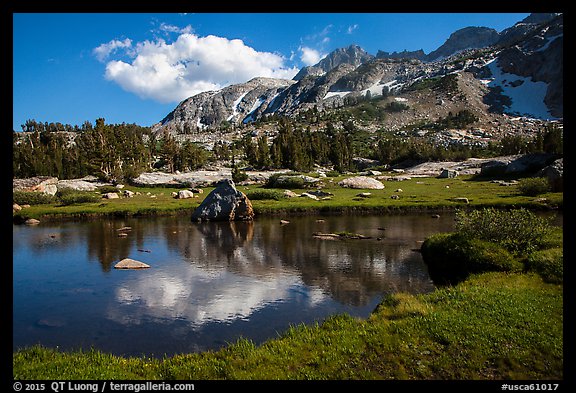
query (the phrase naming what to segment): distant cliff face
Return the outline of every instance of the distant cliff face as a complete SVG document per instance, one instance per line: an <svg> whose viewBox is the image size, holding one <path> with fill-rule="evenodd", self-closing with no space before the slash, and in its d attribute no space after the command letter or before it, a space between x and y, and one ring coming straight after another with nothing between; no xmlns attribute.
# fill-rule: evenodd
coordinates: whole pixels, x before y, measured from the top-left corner
<svg viewBox="0 0 576 393"><path fill-rule="evenodd" d="M500 34L500 38L497 45L505 46L513 44L526 36L535 30L539 29L541 25L544 25L560 16L562 14L554 13L533 13L513 26L503 30Z"/></svg>
<svg viewBox="0 0 576 393"><path fill-rule="evenodd" d="M426 57L426 61L433 61L441 58L445 58L465 49L474 49L487 47L496 43L499 39L499 35L497 31L493 29L484 27L466 27L451 34L445 43L436 50L430 53Z"/></svg>
<svg viewBox="0 0 576 393"><path fill-rule="evenodd" d="M516 44L505 48L498 54L498 64L504 72L529 78L535 82L544 82L548 84L544 101L553 116L563 117L563 16L561 15L537 28L532 27L529 32L524 34L522 40L516 42Z"/></svg>
<svg viewBox="0 0 576 393"><path fill-rule="evenodd" d="M413 59L430 62L449 57L460 51L468 49L475 49L487 47L495 44L499 40L500 36L496 30L484 27L466 27L451 34L444 44L434 51L426 55L422 49L415 51L390 52L379 51L375 57L385 59Z"/></svg>
<svg viewBox="0 0 576 393"><path fill-rule="evenodd" d="M293 80L255 78L245 83L229 86L220 90L201 93L182 102L158 124L153 127L156 132L167 130L172 133L187 134L221 126L225 123L234 124L248 123L270 114L292 116L312 108L320 110L341 107L347 97L372 95L376 96L386 92L402 93L416 81L456 73L468 72L477 79L479 85L484 84L486 97L478 97L478 102L488 102L492 98L508 94L501 104L490 109L514 114L519 102L514 100L543 100L544 111L557 118L563 117L563 16L554 14L536 14L499 34L493 29L478 27L469 27L456 31L436 50L427 55L422 51L391 53L379 51L377 56L372 56L356 45L335 50L314 66L303 68ZM537 86L542 97L532 94L531 86Z"/></svg>

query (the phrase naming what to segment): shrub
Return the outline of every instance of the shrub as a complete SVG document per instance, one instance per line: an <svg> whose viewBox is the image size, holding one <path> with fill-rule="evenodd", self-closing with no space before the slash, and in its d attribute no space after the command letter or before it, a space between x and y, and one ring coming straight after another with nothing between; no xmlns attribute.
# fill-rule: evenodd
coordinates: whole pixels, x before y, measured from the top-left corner
<svg viewBox="0 0 576 393"><path fill-rule="evenodd" d="M422 245L421 250L423 258L428 267L431 278L438 284L454 284L464 279L470 274L491 271L522 271L523 265L513 257L513 255L500 245L486 241L465 236L459 233L444 234L434 235L426 239Z"/></svg>
<svg viewBox="0 0 576 393"><path fill-rule="evenodd" d="M399 112L410 109L409 108L409 106L403 103L395 101L389 103L385 106L385 110L389 112Z"/></svg>
<svg viewBox="0 0 576 393"><path fill-rule="evenodd" d="M234 183L238 183L248 179L248 177L249 177L247 173L236 167L235 166L232 170L232 179Z"/></svg>
<svg viewBox="0 0 576 393"><path fill-rule="evenodd" d="M544 219L525 209L518 209L506 211L489 208L488 209L474 210L469 212L459 211L456 214L456 231L462 235L469 238L474 238L497 243L515 255L527 255L539 249L543 246L543 241L548 238L551 228L549 224L550 219Z"/></svg>
<svg viewBox="0 0 576 393"><path fill-rule="evenodd" d="M82 191L78 191L70 190L72 191L67 191L58 195L60 200L63 205L69 205L77 203L89 203L98 202L101 200L101 196L92 192Z"/></svg>
<svg viewBox="0 0 576 393"><path fill-rule="evenodd" d="M545 281L553 283L563 283L563 248L553 248L535 252L529 255L526 261L526 267L528 271L533 271L539 274L543 279Z"/></svg>
<svg viewBox="0 0 576 393"><path fill-rule="evenodd" d="M251 200L276 200L278 201L284 199L284 193L276 190L262 189L253 190L246 193L247 197Z"/></svg>
<svg viewBox="0 0 576 393"><path fill-rule="evenodd" d="M550 191L550 186L548 180L544 178L540 177L534 178L528 178L520 179L518 185L518 189L521 195L528 196L536 196Z"/></svg>
<svg viewBox="0 0 576 393"><path fill-rule="evenodd" d="M109 193L113 192L115 193L119 191L119 189L115 186L109 185L105 185L97 188L99 192L103 194L105 193Z"/></svg>
<svg viewBox="0 0 576 393"><path fill-rule="evenodd" d="M268 178L268 179L264 187L271 188L300 189L306 188L306 183L304 179L301 175L297 175L275 174Z"/></svg>
<svg viewBox="0 0 576 393"><path fill-rule="evenodd" d="M29 205L48 204L57 202L56 196L51 195L40 192L13 191L13 202L22 205Z"/></svg>

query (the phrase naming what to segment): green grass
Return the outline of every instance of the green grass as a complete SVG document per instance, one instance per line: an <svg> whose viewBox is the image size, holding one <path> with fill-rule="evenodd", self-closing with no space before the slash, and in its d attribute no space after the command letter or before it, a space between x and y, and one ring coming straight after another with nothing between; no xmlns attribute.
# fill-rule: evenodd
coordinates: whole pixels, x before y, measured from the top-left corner
<svg viewBox="0 0 576 393"><path fill-rule="evenodd" d="M131 198L107 199L102 199L97 202L89 203L80 203L68 205L57 203L33 205L20 211L17 215L24 217L57 219L91 217L98 216L127 216L150 215L166 215L175 214L182 211L192 211L199 205L199 201L203 200L206 194L198 194L198 198L190 199L176 199L171 196L172 192L177 191L183 188L133 187L125 187L129 190L141 193Z"/></svg>
<svg viewBox="0 0 576 393"><path fill-rule="evenodd" d="M418 178L399 182L393 181L384 181L385 189L381 190L363 190L342 188L336 184L344 177L324 180L325 190L335 194L331 199L316 201L305 198L292 198L280 201L259 201L253 204L257 213L272 213L276 211L296 212L304 210L312 210L320 212L364 211L388 211L412 209L451 209L466 206L461 202L455 202L454 198L468 198L470 207L486 206L503 207L509 206L518 207L542 208L548 205L557 206L562 206L562 193L550 193L539 196L545 200L520 195L514 186L505 187L488 181L474 181L467 177L452 179ZM357 194L364 191L368 191L372 194L370 198L358 198ZM305 189L293 189L297 193L305 192ZM391 199L392 195L398 195L400 199ZM402 188L401 192L394 191Z"/></svg>
<svg viewBox="0 0 576 393"><path fill-rule="evenodd" d="M548 193L534 197L520 195L516 186L503 186L487 181L475 181L469 176L461 176L455 179L415 178L403 181L384 181L385 190L368 190L343 188L336 184L346 176L322 179L325 186L323 189L334 194L331 198L318 201L303 197L268 199L258 199L252 201L256 214L319 213L364 212L372 213L410 210L451 209L466 207L523 207L532 209L563 208L563 193ZM192 212L213 188L204 188L204 193L193 199L173 199L170 194L179 188L148 188L126 187L133 191L142 193L131 198L105 199L95 203L82 203L69 205L53 204L32 205L15 215L28 218L56 218L92 216L168 215L186 211ZM268 194L272 192L260 186L238 186L238 189L246 193ZM371 192L371 198L360 198L356 195L362 192ZM469 204L455 201L454 198L468 198ZM311 189L291 189L298 194ZM392 199L391 195L398 195L400 199ZM394 192L400 188L403 192Z"/></svg>
<svg viewBox="0 0 576 393"><path fill-rule="evenodd" d="M490 272L473 276L454 287L446 287L424 295L398 294L387 296L368 319L357 319L344 314L330 317L322 323L294 326L277 338L258 345L247 339L242 339L218 351L178 355L162 359L117 357L94 350L71 352L64 352L37 346L13 352L14 379L160 379L164 380L239 379L278 379L282 380L327 379L563 379L563 311L562 286L545 282L536 274Z"/></svg>

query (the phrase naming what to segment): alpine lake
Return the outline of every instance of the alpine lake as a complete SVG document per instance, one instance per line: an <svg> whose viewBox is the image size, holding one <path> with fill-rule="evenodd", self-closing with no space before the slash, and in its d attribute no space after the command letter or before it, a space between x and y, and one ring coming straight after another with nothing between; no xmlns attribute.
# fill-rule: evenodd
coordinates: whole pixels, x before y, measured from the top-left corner
<svg viewBox="0 0 576 393"><path fill-rule="evenodd" d="M92 348L122 356L147 356L156 357L218 349L243 337L260 344L279 335L291 326L321 322L330 315L343 313L362 318L368 317L385 295L400 292L416 294L432 292L435 288L419 251L421 243L433 233L453 231L454 213L444 212L439 217L424 213L381 215L314 215L290 217L286 223L275 217L258 217L252 222L192 222L189 216L99 219L70 222L49 222L34 226L13 225L13 350L37 344L64 350L88 349ZM131 258L151 265L149 269L129 270L114 269L114 265L124 258ZM318 237L315 233L345 233L363 234L361 239Z"/></svg>

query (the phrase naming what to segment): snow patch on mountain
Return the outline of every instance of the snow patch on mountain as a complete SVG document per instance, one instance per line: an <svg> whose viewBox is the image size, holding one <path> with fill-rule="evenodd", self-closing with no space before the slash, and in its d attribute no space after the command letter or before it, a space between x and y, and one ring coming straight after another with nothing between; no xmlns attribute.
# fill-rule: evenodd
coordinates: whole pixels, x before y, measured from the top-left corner
<svg viewBox="0 0 576 393"><path fill-rule="evenodd" d="M325 100L332 97L337 96L342 97L342 98L351 93L353 92L351 91L340 91L336 92L327 92L325 96L322 98Z"/></svg>
<svg viewBox="0 0 576 393"><path fill-rule="evenodd" d="M232 109L232 113L227 119L227 121L229 121L236 117L239 113L238 108L239 105L243 99L248 93L248 91L244 93L238 98L238 99L233 102Z"/></svg>
<svg viewBox="0 0 576 393"><path fill-rule="evenodd" d="M547 50L550 45L553 42L558 38L563 37L563 33L556 35L547 38L547 42L540 48L535 51L540 52Z"/></svg>
<svg viewBox="0 0 576 393"><path fill-rule="evenodd" d="M255 121L254 114L256 110L260 108L265 101L265 99L261 97L259 97L253 104L247 116L244 118L243 123L246 124Z"/></svg>
<svg viewBox="0 0 576 393"><path fill-rule="evenodd" d="M251 114L259 108L265 101L266 100L261 97L259 97L253 104L249 112L249 114Z"/></svg>
<svg viewBox="0 0 576 393"><path fill-rule="evenodd" d="M544 82L536 82L529 78L513 74L503 72L497 63L495 58L486 64L492 74L492 78L482 80L489 87L501 87L503 95L510 97L511 101L511 105L507 110L508 113L518 115L548 120L556 119L550 113L544 101L547 92L548 84Z"/></svg>
<svg viewBox="0 0 576 393"><path fill-rule="evenodd" d="M382 95L383 87L387 86L388 85L379 82L377 83L376 83L372 86L362 91L362 95L366 95L369 90L372 97L373 97Z"/></svg>
<svg viewBox="0 0 576 393"><path fill-rule="evenodd" d="M382 96L382 92L384 87L388 87L396 81L385 83L378 82L366 89L358 91L343 91L327 92L323 98L323 100L333 97L337 96L342 98L351 93L358 93L361 95L366 95L369 90L372 97Z"/></svg>

